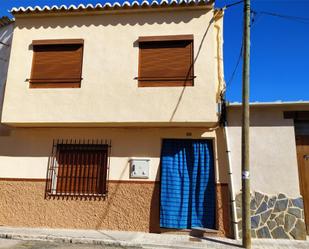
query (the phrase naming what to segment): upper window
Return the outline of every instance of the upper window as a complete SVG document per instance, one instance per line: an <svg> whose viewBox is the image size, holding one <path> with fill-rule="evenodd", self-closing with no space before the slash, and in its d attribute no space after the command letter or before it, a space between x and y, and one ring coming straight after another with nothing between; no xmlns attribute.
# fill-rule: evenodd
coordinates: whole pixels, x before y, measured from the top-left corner
<svg viewBox="0 0 309 249"><path fill-rule="evenodd" d="M53 156L50 158L47 177L46 192L47 196L59 195L64 196L105 196L107 192L107 174L109 153L110 143L105 142L105 143L100 142L92 143L82 143L78 142L72 143L71 140L68 144L62 141L55 144L53 148Z"/></svg>
<svg viewBox="0 0 309 249"><path fill-rule="evenodd" d="M32 44L33 46L33 55L32 68L30 82L30 88L50 88L54 87L59 88L71 88L80 87L81 83L83 51L83 39L65 39L63 40L34 40Z"/></svg>
<svg viewBox="0 0 309 249"><path fill-rule="evenodd" d="M141 87L164 86L193 86L194 73L193 68L193 35L178 35L176 36L159 36L139 37L139 66L138 85Z"/></svg>

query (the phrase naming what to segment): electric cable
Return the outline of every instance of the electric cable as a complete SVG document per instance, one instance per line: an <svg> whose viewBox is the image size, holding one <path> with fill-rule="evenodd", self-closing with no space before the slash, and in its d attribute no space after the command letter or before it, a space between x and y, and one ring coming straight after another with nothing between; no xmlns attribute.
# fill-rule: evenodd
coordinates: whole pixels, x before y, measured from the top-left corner
<svg viewBox="0 0 309 249"><path fill-rule="evenodd" d="M305 17L295 16L286 15L279 13L263 11L260 11L252 10L253 13L263 15L271 16L280 18L292 21L308 24L309 22L309 18Z"/></svg>
<svg viewBox="0 0 309 249"><path fill-rule="evenodd" d="M239 65L240 63L241 57L242 59L243 49L243 40L242 38L242 42L238 58L236 64L232 73L231 76L227 82L226 87L226 89L230 86L233 81Z"/></svg>
<svg viewBox="0 0 309 249"><path fill-rule="evenodd" d="M226 9L233 6L237 5L243 2L243 0L229 4L225 6L224 5L224 9Z"/></svg>
<svg viewBox="0 0 309 249"><path fill-rule="evenodd" d="M299 22L307 24L309 23L309 18L305 17L296 16L292 16L279 13L264 11L257 11L252 9L251 12L252 12L251 23L251 28L256 24L257 20L263 15L271 16L293 21ZM232 73L228 81L227 82L225 89L226 89L231 85L233 81L240 63L241 57L242 59L243 49L243 38L242 41L240 51L237 59L236 64ZM243 2L243 0L242 1L238 1L227 5L223 7L224 10L229 8L230 7L237 5Z"/></svg>
<svg viewBox="0 0 309 249"><path fill-rule="evenodd" d="M5 43L1 41L0 40L0 44L4 45L5 46L9 47L10 45Z"/></svg>

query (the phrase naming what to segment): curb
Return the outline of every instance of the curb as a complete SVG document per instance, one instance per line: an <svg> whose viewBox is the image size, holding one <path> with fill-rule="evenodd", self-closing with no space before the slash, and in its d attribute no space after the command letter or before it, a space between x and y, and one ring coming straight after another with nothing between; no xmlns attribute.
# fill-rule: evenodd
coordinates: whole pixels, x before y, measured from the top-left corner
<svg viewBox="0 0 309 249"><path fill-rule="evenodd" d="M77 238L64 237L60 237L51 235L32 235L24 234L6 233L2 233L0 236L1 239L23 240L41 241L54 242L61 243L82 244L104 245L108 246L129 247L135 247L141 248L142 246L141 244L122 241L117 241L102 239Z"/></svg>
<svg viewBox="0 0 309 249"><path fill-rule="evenodd" d="M133 242L119 241L104 239L79 238L65 237L50 235L35 235L27 234L5 233L0 233L0 239L8 239L26 241L41 241L61 243L78 244L101 245L119 247L137 249L149 248L172 249L178 248L181 249L193 249L202 248L206 245L199 244L199 246L194 247L190 246L176 245L157 244L145 243L139 243Z"/></svg>

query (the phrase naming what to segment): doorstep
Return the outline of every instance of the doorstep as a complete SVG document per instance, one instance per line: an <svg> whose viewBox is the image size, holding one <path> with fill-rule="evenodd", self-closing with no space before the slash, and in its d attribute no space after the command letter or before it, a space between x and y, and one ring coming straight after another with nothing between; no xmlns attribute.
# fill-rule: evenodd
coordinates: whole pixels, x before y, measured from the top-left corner
<svg viewBox="0 0 309 249"><path fill-rule="evenodd" d="M161 228L161 230L160 228L161 234L166 234L185 235L199 238L208 237L220 237L222 236L219 230L204 228L194 227L196 228L186 229L173 229Z"/></svg>

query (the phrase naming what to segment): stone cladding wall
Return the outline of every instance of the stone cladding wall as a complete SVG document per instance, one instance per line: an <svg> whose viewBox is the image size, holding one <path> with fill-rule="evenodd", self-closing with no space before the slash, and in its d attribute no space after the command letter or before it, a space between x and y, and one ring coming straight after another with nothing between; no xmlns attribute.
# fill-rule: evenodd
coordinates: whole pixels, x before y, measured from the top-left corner
<svg viewBox="0 0 309 249"><path fill-rule="evenodd" d="M272 196L258 192L254 192L251 196L250 208L251 212L251 220L252 238L292 239L301 240L306 240L306 228L304 220L304 214L303 201L301 197L295 198L289 198L284 194L272 195ZM239 235L242 236L242 223L241 192L236 197L237 214Z"/></svg>

